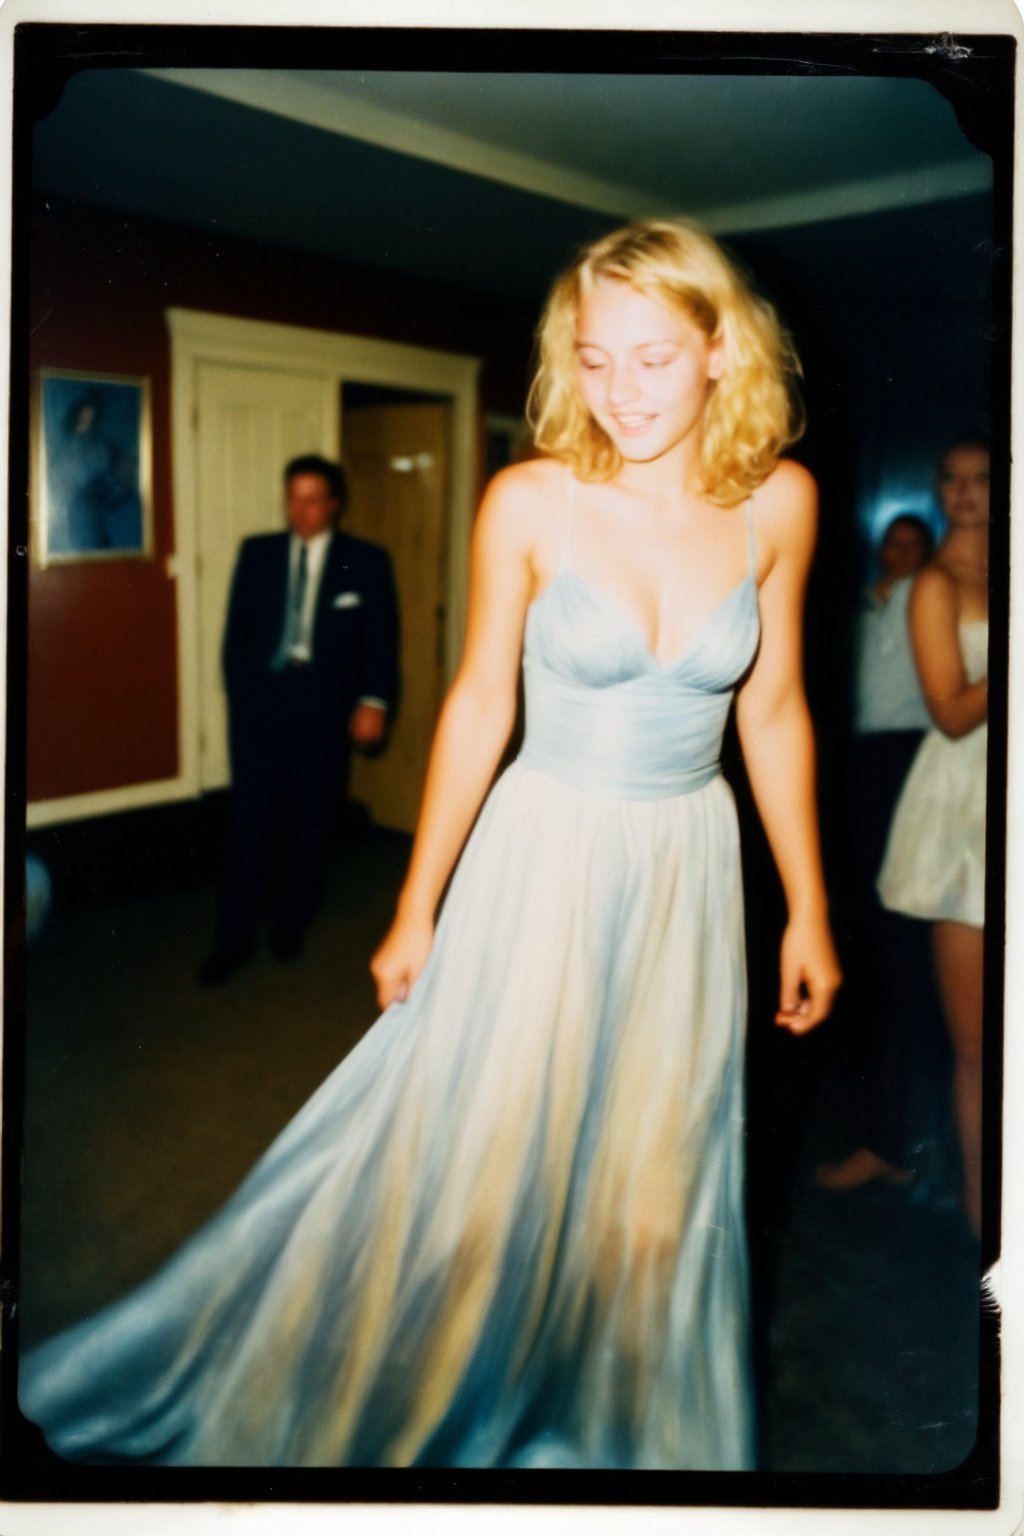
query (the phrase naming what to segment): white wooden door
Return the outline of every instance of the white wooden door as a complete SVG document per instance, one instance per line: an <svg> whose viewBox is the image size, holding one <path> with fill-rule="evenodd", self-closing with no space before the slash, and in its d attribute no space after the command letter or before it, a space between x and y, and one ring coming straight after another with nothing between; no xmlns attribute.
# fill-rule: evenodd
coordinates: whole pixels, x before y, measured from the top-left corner
<svg viewBox="0 0 1024 1536"><path fill-rule="evenodd" d="M283 468L290 459L308 451L336 458L339 438L339 404L336 378L290 371L201 362L197 366L196 389L197 545L199 636L200 788L213 789L229 783L226 701L221 665L221 649L232 573L240 542L251 534L284 528Z"/></svg>

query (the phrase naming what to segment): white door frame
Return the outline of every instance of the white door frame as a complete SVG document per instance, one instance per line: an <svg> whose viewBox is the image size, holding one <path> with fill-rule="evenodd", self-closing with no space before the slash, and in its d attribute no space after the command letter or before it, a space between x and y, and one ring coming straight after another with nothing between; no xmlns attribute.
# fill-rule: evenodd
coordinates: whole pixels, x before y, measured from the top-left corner
<svg viewBox="0 0 1024 1536"><path fill-rule="evenodd" d="M199 796L200 701L198 684L199 624L197 549L197 371L203 362L285 370L320 376L336 386L339 405L342 382L356 382L443 395L451 400L453 426L449 504L445 641L446 669L450 678L462 647L468 594L468 553L474 506L477 450L477 382L481 359L370 338L172 307L165 312L170 335L172 458L175 553L167 563L168 575L177 579L177 630L179 773L175 778L29 804L27 818L29 827Z"/></svg>

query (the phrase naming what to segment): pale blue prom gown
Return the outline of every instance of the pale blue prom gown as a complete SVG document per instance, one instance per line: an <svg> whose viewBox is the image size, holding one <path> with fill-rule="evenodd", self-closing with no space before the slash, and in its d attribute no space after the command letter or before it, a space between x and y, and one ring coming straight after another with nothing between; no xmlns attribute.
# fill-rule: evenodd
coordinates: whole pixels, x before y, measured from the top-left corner
<svg viewBox="0 0 1024 1536"><path fill-rule="evenodd" d="M453 879L428 963L408 1002L390 1007L276 1140L226 1206L140 1290L33 1351L21 1364L20 1404L63 1457L186 1465L556 1467L747 1469L753 1458L743 1186L743 1067L746 991L738 837L734 803L718 761L733 690L752 662L760 634L751 536L750 570L677 659L661 665L624 609L573 570L568 535L561 569L529 610L525 634L526 743L487 799Z"/></svg>

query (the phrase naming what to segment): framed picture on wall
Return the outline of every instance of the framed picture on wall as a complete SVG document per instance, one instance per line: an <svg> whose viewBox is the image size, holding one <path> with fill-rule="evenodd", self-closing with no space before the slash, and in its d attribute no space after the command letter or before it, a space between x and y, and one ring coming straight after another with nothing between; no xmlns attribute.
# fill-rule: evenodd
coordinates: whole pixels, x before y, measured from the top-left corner
<svg viewBox="0 0 1024 1536"><path fill-rule="evenodd" d="M35 493L33 503L37 558L41 565L150 555L152 544L150 379L45 368L37 372L35 400Z"/></svg>

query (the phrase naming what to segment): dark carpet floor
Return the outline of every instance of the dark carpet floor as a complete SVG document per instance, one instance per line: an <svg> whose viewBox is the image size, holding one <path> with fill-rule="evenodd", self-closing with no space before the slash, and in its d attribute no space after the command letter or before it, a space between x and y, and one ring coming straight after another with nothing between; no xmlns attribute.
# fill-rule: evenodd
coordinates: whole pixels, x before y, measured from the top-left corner
<svg viewBox="0 0 1024 1536"><path fill-rule="evenodd" d="M387 925L409 844L398 835L363 831L335 858L323 909L300 961L283 966L262 953L223 990L202 990L193 979L212 929L214 888L210 874L119 898L99 881L55 914L29 956L19 1306L22 1341L38 1340L116 1296L151 1272L227 1196L256 1157L370 1023L376 1013L366 960ZM957 1466L974 1441L978 1375L977 1254L950 1199L877 1185L845 1196L817 1192L808 1175L826 1140L837 1087L824 1080L815 1085L781 1224L754 1263L759 1308L764 1466L773 1471L929 1473Z"/></svg>

